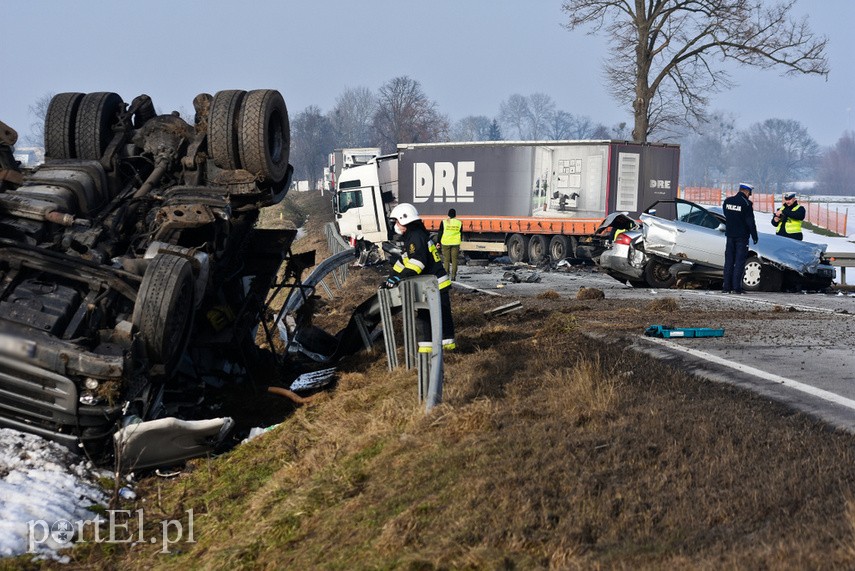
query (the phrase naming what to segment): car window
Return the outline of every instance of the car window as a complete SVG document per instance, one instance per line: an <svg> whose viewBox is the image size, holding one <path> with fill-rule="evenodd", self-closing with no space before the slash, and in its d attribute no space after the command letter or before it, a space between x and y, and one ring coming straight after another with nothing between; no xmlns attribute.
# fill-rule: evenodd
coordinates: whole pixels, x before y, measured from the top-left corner
<svg viewBox="0 0 855 571"><path fill-rule="evenodd" d="M719 220L714 216L705 210L693 204L677 202L677 220L687 223L707 228L714 229L719 226Z"/></svg>

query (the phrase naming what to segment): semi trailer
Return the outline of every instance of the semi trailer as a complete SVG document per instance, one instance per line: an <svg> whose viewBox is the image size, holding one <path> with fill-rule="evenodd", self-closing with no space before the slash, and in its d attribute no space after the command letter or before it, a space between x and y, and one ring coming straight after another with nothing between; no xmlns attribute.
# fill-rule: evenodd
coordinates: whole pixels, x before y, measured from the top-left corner
<svg viewBox="0 0 855 571"><path fill-rule="evenodd" d="M619 211L634 219L651 203L677 197L680 147L671 144L600 140L578 141L541 141L399 144L395 154L375 157L367 164L344 169L339 176L334 204L339 231L345 237L376 245L393 238L386 217L397 202L414 203L429 230L437 230L451 207L463 225L462 251L499 255L506 253L513 262L542 263L548 256L553 262L570 257L593 257L598 251L595 238L604 218Z"/></svg>

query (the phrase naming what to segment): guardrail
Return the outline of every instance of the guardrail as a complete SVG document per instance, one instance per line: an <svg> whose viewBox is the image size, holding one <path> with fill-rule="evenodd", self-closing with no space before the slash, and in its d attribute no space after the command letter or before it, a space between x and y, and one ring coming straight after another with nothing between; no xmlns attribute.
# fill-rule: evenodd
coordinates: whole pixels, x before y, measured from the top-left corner
<svg viewBox="0 0 855 571"><path fill-rule="evenodd" d="M855 267L855 253L851 252L826 252L825 257L831 265L840 267L841 281L841 285L846 285L846 267Z"/></svg>

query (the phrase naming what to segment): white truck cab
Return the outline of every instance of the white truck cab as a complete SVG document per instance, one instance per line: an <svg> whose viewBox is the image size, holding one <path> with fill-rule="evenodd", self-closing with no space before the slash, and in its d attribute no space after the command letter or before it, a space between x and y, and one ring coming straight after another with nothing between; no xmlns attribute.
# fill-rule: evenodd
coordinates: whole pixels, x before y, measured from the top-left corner
<svg viewBox="0 0 855 571"><path fill-rule="evenodd" d="M342 236L378 244L391 238L387 217L397 200L398 193L397 166L397 154L375 157L366 164L355 166L342 170L338 181L334 204L339 231Z"/></svg>

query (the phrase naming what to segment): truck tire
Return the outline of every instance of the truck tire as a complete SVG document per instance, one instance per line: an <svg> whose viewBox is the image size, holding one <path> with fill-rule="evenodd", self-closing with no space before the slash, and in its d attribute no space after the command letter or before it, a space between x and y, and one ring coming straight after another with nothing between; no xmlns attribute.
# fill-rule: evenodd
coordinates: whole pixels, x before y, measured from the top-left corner
<svg viewBox="0 0 855 571"><path fill-rule="evenodd" d="M275 90L255 90L247 93L242 105L240 116L239 151L242 168L258 176L276 183L280 182L286 177L289 164L290 142L290 127L287 108L280 92Z"/></svg>
<svg viewBox="0 0 855 571"><path fill-rule="evenodd" d="M672 287L676 282L676 276L671 275L669 271L671 264L655 259L650 259L645 266L644 274L646 282L653 288L663 289Z"/></svg>
<svg viewBox="0 0 855 571"><path fill-rule="evenodd" d="M110 92L96 92L87 94L82 98L76 119L75 130L75 142L76 158L88 160L99 160L109 144L113 136L112 125L124 103L122 99L118 94Z"/></svg>
<svg viewBox="0 0 855 571"><path fill-rule="evenodd" d="M554 264L566 258L570 257L570 244L567 236L561 235L554 235L549 242L549 253L550 259Z"/></svg>
<svg viewBox="0 0 855 571"><path fill-rule="evenodd" d="M44 130L44 139L46 159L56 159L60 160L75 158L75 124L80 102L84 96L84 93L69 92L56 94L49 103L45 117Z"/></svg>
<svg viewBox="0 0 855 571"><path fill-rule="evenodd" d="M746 260L743 278L743 289L746 291L780 291L783 283L783 276L780 270L769 265L763 264L757 256L751 256Z"/></svg>
<svg viewBox="0 0 855 571"><path fill-rule="evenodd" d="M208 152L217 167L227 170L235 170L241 168L238 150L238 140L240 113L241 104L246 94L244 90L224 90L216 93L211 104L208 125Z"/></svg>
<svg viewBox="0 0 855 571"><path fill-rule="evenodd" d="M526 262L528 258L528 237L521 234L512 234L508 240L507 245L508 256L512 263L522 262Z"/></svg>
<svg viewBox="0 0 855 571"><path fill-rule="evenodd" d="M192 326L194 307L194 283L191 262L183 257L167 254L160 254L149 261L137 297L131 321L136 327L145 343L150 365L162 365L166 376L171 376L175 369L189 339Z"/></svg>
<svg viewBox="0 0 855 571"><path fill-rule="evenodd" d="M548 255L548 245L546 237L542 235L534 235L529 238L528 254L529 262L534 265L540 264Z"/></svg>

